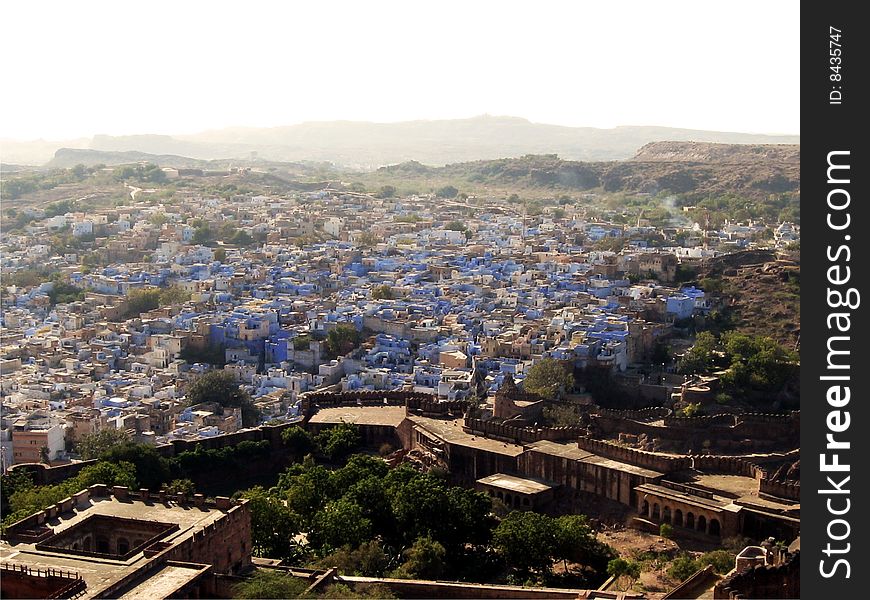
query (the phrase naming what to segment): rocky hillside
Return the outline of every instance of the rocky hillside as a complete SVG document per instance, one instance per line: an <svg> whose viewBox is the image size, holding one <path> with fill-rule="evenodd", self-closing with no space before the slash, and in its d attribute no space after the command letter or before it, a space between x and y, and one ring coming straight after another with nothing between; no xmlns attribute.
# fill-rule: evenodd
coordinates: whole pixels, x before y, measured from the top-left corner
<svg viewBox="0 0 870 600"><path fill-rule="evenodd" d="M800 146L795 144L733 144L666 141L645 144L631 160L639 162L684 162L730 164L752 164L760 161L766 163L800 164Z"/></svg>
<svg viewBox="0 0 870 600"><path fill-rule="evenodd" d="M471 188L499 187L550 188L557 191L589 191L600 189L606 192L649 193L667 192L701 198L720 195L734 195L763 201L772 194L800 194L799 146L749 145L745 146L665 142L646 145L631 161L583 162L564 160L554 155L529 155L521 157L451 164L444 167L428 167L417 162L403 163L379 169L376 173L383 179L392 177L401 182L419 181L466 181Z"/></svg>

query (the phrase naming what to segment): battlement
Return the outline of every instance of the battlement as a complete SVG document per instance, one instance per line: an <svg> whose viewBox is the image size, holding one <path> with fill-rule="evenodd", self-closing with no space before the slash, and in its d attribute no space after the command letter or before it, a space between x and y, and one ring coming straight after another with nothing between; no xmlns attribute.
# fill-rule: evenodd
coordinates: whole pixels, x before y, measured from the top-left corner
<svg viewBox="0 0 870 600"><path fill-rule="evenodd" d="M489 438L516 443L531 443L543 440L556 441L573 440L583 433L583 429L575 427L520 427L488 420L487 421L466 417L463 426L463 431L480 435Z"/></svg>
<svg viewBox="0 0 870 600"><path fill-rule="evenodd" d="M602 408L598 407L594 412L595 414L612 418L618 418L642 422L648 422L666 418L673 413L670 409L663 407L655 407L631 410L625 410Z"/></svg>
<svg viewBox="0 0 870 600"><path fill-rule="evenodd" d="M691 465L691 458L682 456L671 456L653 453L626 447L604 440L600 440L587 437L580 437L577 441L579 448L604 457L664 473L688 469Z"/></svg>
<svg viewBox="0 0 870 600"><path fill-rule="evenodd" d="M783 482L770 480L765 477L759 480L759 493L785 499L800 501L800 490L801 486L799 481L791 481Z"/></svg>

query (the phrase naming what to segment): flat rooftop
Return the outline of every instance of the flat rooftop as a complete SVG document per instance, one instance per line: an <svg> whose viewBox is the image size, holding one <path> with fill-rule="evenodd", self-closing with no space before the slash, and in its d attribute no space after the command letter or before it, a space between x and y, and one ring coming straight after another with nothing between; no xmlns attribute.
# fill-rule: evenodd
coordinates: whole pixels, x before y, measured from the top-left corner
<svg viewBox="0 0 870 600"><path fill-rule="evenodd" d="M613 470L620 471L650 479L656 479L662 477L664 473L601 456L580 448L576 442L558 442L546 440L540 440L529 445L531 450L568 459L596 465Z"/></svg>
<svg viewBox="0 0 870 600"><path fill-rule="evenodd" d="M483 450L513 457L520 455L524 452L524 446L488 438L478 435L465 432L462 428L464 421L462 417L451 419L439 419L409 414L408 419L417 425L450 444Z"/></svg>
<svg viewBox="0 0 870 600"><path fill-rule="evenodd" d="M146 502L136 499L119 500L112 495L92 497L80 507L61 514L45 523L57 535L80 524L87 518L98 515L175 524L180 527L162 538L161 542L172 544L188 538L198 531L214 523L228 512L212 506L179 505L173 502L160 503L156 498ZM0 563L22 565L32 569L72 571L80 574L87 584L87 588L79 598L93 598L101 591L141 568L147 561L142 549L125 560L119 558L84 556L65 553L61 550L38 550L35 543L12 543L6 540L0 540ZM162 581L168 586L191 574L194 570L175 571L171 569L162 575ZM150 594L151 598L164 597Z"/></svg>
<svg viewBox="0 0 870 600"><path fill-rule="evenodd" d="M715 511L737 512L740 508L734 504L732 499L713 494L712 498L694 495L684 491L676 490L666 487L647 483L636 487L635 489L638 494L651 493L659 497L671 499L695 506Z"/></svg>
<svg viewBox="0 0 870 600"><path fill-rule="evenodd" d="M542 493L552 489L555 487L539 479L525 478L501 473L497 473L477 480L478 484L486 485L499 488L526 495L532 495Z"/></svg>
<svg viewBox="0 0 870 600"><path fill-rule="evenodd" d="M396 427L404 420L406 413L404 406L341 406L335 407L319 408L308 422L318 424L338 424L342 422L351 423L358 425L376 425Z"/></svg>

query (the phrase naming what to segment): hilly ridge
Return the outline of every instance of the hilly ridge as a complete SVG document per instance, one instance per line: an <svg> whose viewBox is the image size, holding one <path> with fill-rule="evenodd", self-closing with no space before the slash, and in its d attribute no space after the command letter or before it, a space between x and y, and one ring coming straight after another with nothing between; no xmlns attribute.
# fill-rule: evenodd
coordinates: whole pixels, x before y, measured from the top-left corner
<svg viewBox="0 0 870 600"><path fill-rule="evenodd" d="M522 156L528 154L557 154L568 160L606 161L631 159L637 150L648 143L667 140L740 144L792 144L800 142L798 136L776 136L644 126L625 126L608 129L563 126L537 123L514 117L479 116L475 118L387 123L339 121L304 123L290 126L266 128L235 127L185 135L141 135L119 136L96 135L91 140L74 140L69 143L27 142L3 141L3 161L7 163L43 164L51 159L54 151L62 147L113 152L135 151L158 155L175 155L200 160L259 158L270 161L328 161L347 168L370 170L384 165L413 160L426 164L439 166L452 163Z"/></svg>

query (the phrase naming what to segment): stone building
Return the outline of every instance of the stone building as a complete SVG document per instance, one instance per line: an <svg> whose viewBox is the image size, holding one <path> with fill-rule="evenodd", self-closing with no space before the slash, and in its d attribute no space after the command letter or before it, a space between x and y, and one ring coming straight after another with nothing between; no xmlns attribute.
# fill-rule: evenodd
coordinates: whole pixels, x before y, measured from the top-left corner
<svg viewBox="0 0 870 600"><path fill-rule="evenodd" d="M20 598L122 598L184 598L215 597L220 577L244 572L251 566L251 520L247 500L233 501L223 497L209 503L200 493L192 498L142 490L135 494L126 488L95 485L9 526L0 540L1 596Z"/></svg>

